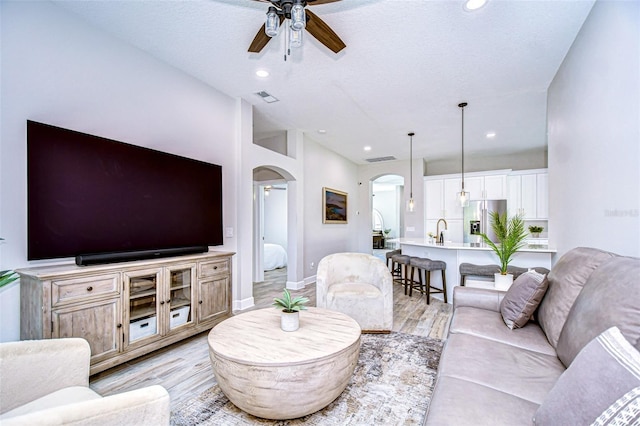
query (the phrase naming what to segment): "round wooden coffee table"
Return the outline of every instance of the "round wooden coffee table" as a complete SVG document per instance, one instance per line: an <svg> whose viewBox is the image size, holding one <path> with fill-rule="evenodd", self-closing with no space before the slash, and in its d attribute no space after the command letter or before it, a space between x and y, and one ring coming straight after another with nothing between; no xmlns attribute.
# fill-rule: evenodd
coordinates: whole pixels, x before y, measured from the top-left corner
<svg viewBox="0 0 640 426"><path fill-rule="evenodd" d="M270 308L247 312L222 321L211 330L208 337L209 351L215 377L220 388L234 405L255 416L270 419L290 419L304 416L317 411L326 406L341 394L347 385L358 361L361 329L356 321L342 313L311 307L300 313L300 328L294 332L283 332L280 327L280 309Z"/></svg>

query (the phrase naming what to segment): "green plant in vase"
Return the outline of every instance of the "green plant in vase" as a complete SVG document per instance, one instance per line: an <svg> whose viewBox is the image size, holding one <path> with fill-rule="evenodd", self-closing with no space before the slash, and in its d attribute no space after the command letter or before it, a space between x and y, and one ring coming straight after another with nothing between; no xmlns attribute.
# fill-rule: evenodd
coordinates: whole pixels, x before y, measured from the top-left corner
<svg viewBox="0 0 640 426"><path fill-rule="evenodd" d="M481 234L482 239L497 255L500 261L500 273L496 274L496 288L505 289L509 287L513 280L512 274L508 274L508 266L516 252L525 246L525 242L527 235L522 217L518 215L509 218L506 213L490 212L490 220L492 229L497 238L497 244L490 240L486 234ZM505 283L499 279L498 275L507 276Z"/></svg>
<svg viewBox="0 0 640 426"><path fill-rule="evenodd" d="M285 287L283 293L283 298L274 298L273 306L282 310L281 321L281 327L283 331L296 331L299 327L299 311L308 309L305 304L309 302L308 298L300 296L293 298L288 290Z"/></svg>
<svg viewBox="0 0 640 426"><path fill-rule="evenodd" d="M528 227L528 229L531 234L533 238L538 238L540 234L544 229L544 228L545 227L532 225Z"/></svg>

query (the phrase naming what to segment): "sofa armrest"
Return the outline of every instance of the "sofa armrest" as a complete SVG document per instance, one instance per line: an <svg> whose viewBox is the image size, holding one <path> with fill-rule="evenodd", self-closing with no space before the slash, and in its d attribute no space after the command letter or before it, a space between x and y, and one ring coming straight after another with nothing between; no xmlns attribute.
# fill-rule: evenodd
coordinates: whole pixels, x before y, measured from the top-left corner
<svg viewBox="0 0 640 426"><path fill-rule="evenodd" d="M63 388L74 386L89 386L90 350L88 342L80 338L65 338L61 339L33 340L0 343L0 413L6 412L26 403Z"/></svg>
<svg viewBox="0 0 640 426"><path fill-rule="evenodd" d="M492 289L491 289L455 286L453 293L453 309L464 306L488 310L498 312L500 311L500 304L506 292Z"/></svg>
<svg viewBox="0 0 640 426"><path fill-rule="evenodd" d="M168 393L162 386L154 385L148 387L92 400L64 405L27 414L8 418L2 420L2 426L31 425L39 425L43 426L72 424L81 425L169 425L170 417L170 398Z"/></svg>

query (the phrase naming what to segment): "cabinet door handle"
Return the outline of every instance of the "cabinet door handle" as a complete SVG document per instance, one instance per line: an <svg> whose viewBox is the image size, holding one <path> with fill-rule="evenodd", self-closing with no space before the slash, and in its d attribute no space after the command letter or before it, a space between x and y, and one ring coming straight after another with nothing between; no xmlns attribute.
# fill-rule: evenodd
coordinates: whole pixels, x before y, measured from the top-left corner
<svg viewBox="0 0 640 426"><path fill-rule="evenodd" d="M200 299L199 304L203 304L203 301L201 300Z"/></svg>
<svg viewBox="0 0 640 426"><path fill-rule="evenodd" d="M171 299L168 299L166 302L168 305L171 301Z"/></svg>
<svg viewBox="0 0 640 426"><path fill-rule="evenodd" d="M94 289L92 288L94 287L90 286L88 288L87 286L87 291L90 292Z"/></svg>
<svg viewBox="0 0 640 426"><path fill-rule="evenodd" d="M165 301L161 301L160 304L163 305L165 304Z"/></svg>
<svg viewBox="0 0 640 426"><path fill-rule="evenodd" d="M216 270L218 269L218 266L214 266L213 269Z"/></svg>
<svg viewBox="0 0 640 426"><path fill-rule="evenodd" d="M118 328L122 328L122 324L118 324L117 327Z"/></svg>

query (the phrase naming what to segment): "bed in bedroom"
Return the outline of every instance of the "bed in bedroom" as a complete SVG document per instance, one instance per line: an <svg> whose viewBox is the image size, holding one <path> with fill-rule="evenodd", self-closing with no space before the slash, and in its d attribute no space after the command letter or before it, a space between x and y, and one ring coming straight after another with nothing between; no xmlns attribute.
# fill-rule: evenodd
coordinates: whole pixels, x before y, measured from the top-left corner
<svg viewBox="0 0 640 426"><path fill-rule="evenodd" d="M264 246L264 270L267 271L285 267L287 266L287 254L283 247L277 244L265 243Z"/></svg>

